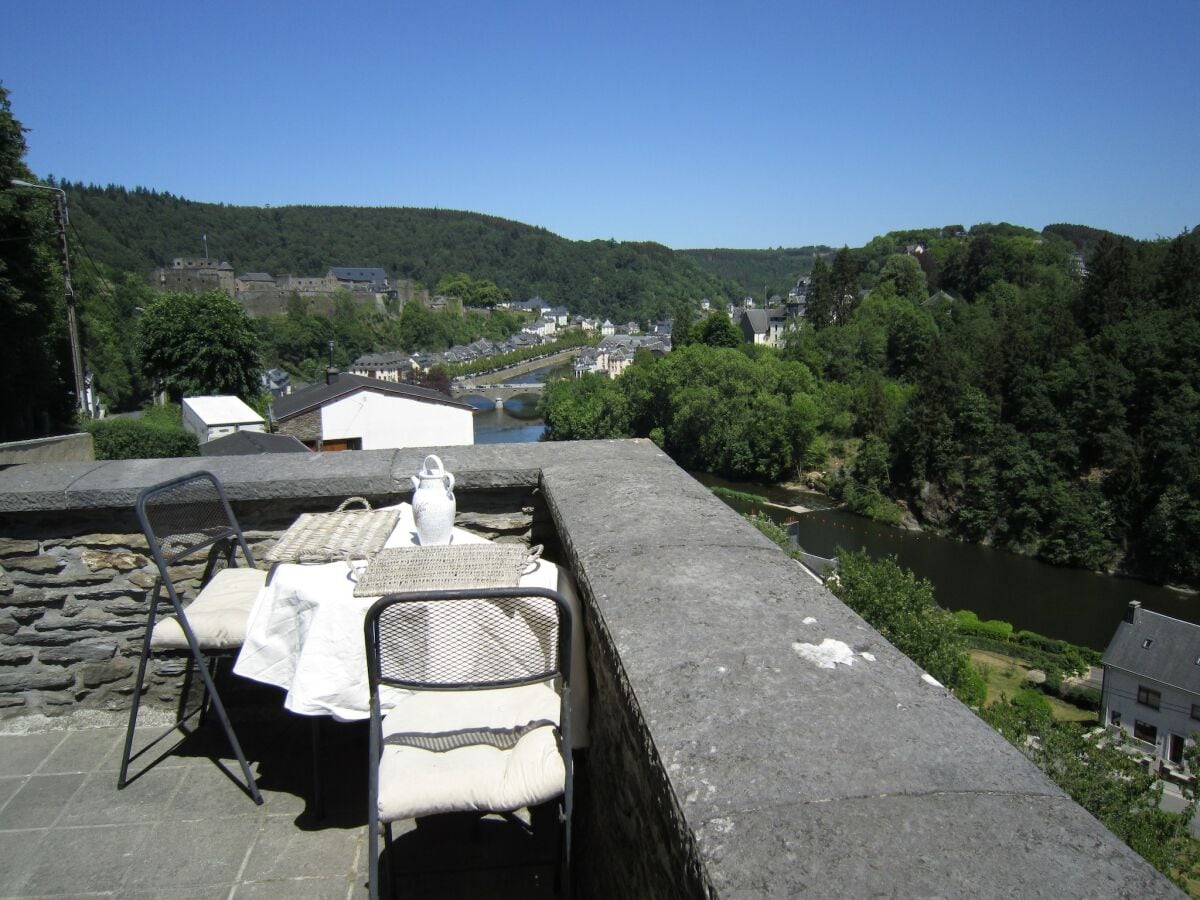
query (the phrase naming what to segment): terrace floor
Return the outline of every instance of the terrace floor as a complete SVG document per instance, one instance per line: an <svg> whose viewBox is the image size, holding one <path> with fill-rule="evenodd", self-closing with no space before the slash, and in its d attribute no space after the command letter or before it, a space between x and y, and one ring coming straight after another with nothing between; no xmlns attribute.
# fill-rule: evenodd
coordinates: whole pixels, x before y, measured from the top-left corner
<svg viewBox="0 0 1200 900"><path fill-rule="evenodd" d="M124 736L123 716L102 714L0 722L0 897L340 898L365 897L369 848L366 823L366 726L322 721L321 736L324 817L316 817L312 804L311 720L274 711L260 716L243 709L230 712L266 803L259 807L209 755L214 752L226 770L240 778L240 771L214 717L203 730L185 738L163 726L139 728L135 750L166 736L131 767L132 771L173 749L122 791L115 788ZM557 834L551 810L534 811L534 832L496 816L442 816L395 824L393 849L388 858L398 872L395 897L552 897Z"/></svg>

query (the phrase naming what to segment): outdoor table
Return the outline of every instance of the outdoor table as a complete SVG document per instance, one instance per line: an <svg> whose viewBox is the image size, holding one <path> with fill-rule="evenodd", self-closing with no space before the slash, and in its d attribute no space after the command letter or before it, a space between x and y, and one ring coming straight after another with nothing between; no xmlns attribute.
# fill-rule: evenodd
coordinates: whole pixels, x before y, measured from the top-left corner
<svg viewBox="0 0 1200 900"><path fill-rule="evenodd" d="M322 564L276 563L250 614L246 637L233 669L237 675L286 689L285 709L305 716L329 716L345 722L369 718L369 693L363 631L366 612L378 597L354 597L355 581L364 563L339 560ZM571 687L573 742L575 749L588 746L588 688L583 636L583 618L576 589L570 574L553 563L538 559L531 571L521 576L518 585L556 589L568 600L573 613ZM420 546L410 504L399 504L400 516L384 548ZM455 527L450 543L489 543L487 539Z"/></svg>

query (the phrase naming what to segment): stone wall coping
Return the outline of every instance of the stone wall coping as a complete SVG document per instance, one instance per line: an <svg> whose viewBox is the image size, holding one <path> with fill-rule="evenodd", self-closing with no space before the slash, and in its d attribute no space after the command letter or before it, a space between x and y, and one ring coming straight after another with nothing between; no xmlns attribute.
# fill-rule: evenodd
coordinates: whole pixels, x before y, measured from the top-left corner
<svg viewBox="0 0 1200 900"><path fill-rule="evenodd" d="M852 895L927 896L1182 896L1170 883L1071 800L1016 750L728 507L646 440L473 446L351 453L19 466L0 473L0 519L14 513L124 506L145 485L204 466L219 475L234 500L406 492L426 452L438 452L462 491L539 485L597 628L588 647L612 646L649 735L645 752L660 766L702 865L707 893L731 896Z"/></svg>

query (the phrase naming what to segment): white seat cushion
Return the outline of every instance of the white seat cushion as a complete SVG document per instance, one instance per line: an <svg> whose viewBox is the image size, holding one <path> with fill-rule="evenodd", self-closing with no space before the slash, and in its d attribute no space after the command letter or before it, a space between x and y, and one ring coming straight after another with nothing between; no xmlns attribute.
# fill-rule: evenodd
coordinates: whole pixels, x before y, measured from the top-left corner
<svg viewBox="0 0 1200 900"><path fill-rule="evenodd" d="M557 731L561 698L550 684L541 683L514 688L480 691L442 692L415 692L400 696L383 721L384 750L379 765L379 818L385 822L452 811L509 811L544 802L564 793L565 770Z"/></svg>
<svg viewBox="0 0 1200 900"><path fill-rule="evenodd" d="M185 610L185 615L202 649L216 650L240 647L244 641L250 612L267 577L266 571L244 567L220 569ZM151 640L151 647L156 650L187 649L186 637L176 617L170 616L156 621Z"/></svg>

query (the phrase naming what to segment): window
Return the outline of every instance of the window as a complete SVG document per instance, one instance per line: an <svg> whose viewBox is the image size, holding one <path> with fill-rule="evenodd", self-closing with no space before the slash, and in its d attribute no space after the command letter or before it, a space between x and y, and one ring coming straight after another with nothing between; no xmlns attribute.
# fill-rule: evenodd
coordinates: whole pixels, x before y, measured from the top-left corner
<svg viewBox="0 0 1200 900"><path fill-rule="evenodd" d="M1113 710L1110 714L1110 721L1113 726L1119 728L1121 725L1121 711Z"/></svg>
<svg viewBox="0 0 1200 900"><path fill-rule="evenodd" d="M1161 692L1147 688L1143 686L1138 687L1137 703L1145 705L1153 709L1158 710L1161 704Z"/></svg>
<svg viewBox="0 0 1200 900"><path fill-rule="evenodd" d="M1153 642L1153 638L1147 638L1143 641L1142 645L1144 649L1148 649L1152 646Z"/></svg>
<svg viewBox="0 0 1200 900"><path fill-rule="evenodd" d="M1156 744L1157 740L1157 728L1139 720L1135 720L1134 737L1139 740L1152 744Z"/></svg>
<svg viewBox="0 0 1200 900"><path fill-rule="evenodd" d="M1200 705L1196 704L1192 704L1190 714L1192 719L1196 720L1200 720Z"/></svg>

